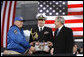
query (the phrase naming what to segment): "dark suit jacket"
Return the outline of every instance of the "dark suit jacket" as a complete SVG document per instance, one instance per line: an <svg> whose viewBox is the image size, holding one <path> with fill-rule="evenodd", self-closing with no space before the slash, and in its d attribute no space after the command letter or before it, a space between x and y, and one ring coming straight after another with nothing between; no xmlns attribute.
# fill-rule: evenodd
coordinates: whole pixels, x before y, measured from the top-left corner
<svg viewBox="0 0 84 57"><path fill-rule="evenodd" d="M36 32L38 33L38 39L36 39L34 40L30 34L30 41L28 42L39 41L41 42L46 41L44 42L48 41L51 41L52 43L53 37L52 29L47 27L44 27L43 31L41 32L39 32L39 30L38 26L37 26L33 28L32 31L33 33Z"/></svg>
<svg viewBox="0 0 84 57"><path fill-rule="evenodd" d="M63 26L58 35L59 36L56 36L57 30L55 31L54 36L54 54L67 54L65 53L70 54L72 53L73 45L73 36L72 29L68 28L64 26Z"/></svg>

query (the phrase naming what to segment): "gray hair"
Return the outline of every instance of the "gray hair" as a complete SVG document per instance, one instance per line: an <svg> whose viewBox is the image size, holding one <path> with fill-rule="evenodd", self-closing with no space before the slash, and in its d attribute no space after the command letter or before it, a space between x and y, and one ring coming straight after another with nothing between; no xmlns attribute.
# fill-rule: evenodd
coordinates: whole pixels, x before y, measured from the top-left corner
<svg viewBox="0 0 84 57"><path fill-rule="evenodd" d="M61 24L63 24L65 23L64 17L60 16L56 17L56 18L59 23L60 20Z"/></svg>

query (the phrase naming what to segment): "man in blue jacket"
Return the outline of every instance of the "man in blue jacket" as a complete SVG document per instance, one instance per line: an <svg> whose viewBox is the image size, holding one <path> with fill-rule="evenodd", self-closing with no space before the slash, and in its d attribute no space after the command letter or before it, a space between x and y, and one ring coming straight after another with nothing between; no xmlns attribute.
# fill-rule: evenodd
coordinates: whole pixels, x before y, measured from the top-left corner
<svg viewBox="0 0 84 57"><path fill-rule="evenodd" d="M12 26L11 27L8 32L7 37L7 50L12 51L14 51L14 53L18 54L16 53L23 53L21 54L26 53L24 52L28 49L32 51L34 49L30 46L29 42L27 42L23 32L23 27L22 29L23 23L23 18L21 17L16 17L14 21L14 25ZM10 51L10 53L6 51L6 52L10 54L11 53L12 55L13 52L12 53Z"/></svg>

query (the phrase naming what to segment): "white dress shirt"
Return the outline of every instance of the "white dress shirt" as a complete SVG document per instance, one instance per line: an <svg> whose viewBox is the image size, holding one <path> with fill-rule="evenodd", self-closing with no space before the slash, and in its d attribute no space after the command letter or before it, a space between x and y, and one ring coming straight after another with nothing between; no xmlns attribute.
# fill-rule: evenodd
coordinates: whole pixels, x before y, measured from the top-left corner
<svg viewBox="0 0 84 57"><path fill-rule="evenodd" d="M59 33L63 26L63 25L60 27L59 27L56 35L57 37Z"/></svg>
<svg viewBox="0 0 84 57"><path fill-rule="evenodd" d="M43 32L44 26L42 27L38 26L39 30L40 31L41 31L40 29L41 27Z"/></svg>
<svg viewBox="0 0 84 57"><path fill-rule="evenodd" d="M57 29L59 29L59 31L62 29L63 25Z"/></svg>

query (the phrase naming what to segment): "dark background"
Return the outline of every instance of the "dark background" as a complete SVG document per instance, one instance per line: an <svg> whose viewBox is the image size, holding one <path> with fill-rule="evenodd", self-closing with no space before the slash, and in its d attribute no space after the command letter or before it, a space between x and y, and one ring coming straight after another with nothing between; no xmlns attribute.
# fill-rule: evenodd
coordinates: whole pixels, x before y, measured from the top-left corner
<svg viewBox="0 0 84 57"><path fill-rule="evenodd" d="M37 25L37 21L36 16L38 12L38 3L33 3L35 4L22 4L21 6L17 7L16 8L16 18L18 16L22 16L25 21L23 26L24 30L29 30Z"/></svg>

